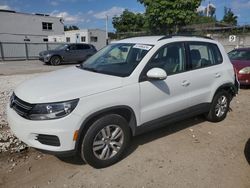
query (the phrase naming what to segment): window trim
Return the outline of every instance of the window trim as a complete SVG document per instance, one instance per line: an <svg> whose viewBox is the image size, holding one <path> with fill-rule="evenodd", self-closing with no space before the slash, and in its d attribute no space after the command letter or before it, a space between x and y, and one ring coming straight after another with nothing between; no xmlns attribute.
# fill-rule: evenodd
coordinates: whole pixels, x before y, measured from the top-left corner
<svg viewBox="0 0 250 188"><path fill-rule="evenodd" d="M186 44L188 57L188 61L187 61L189 65L188 66L187 72L188 71L192 71L206 68L222 64L224 62L223 55L222 55L220 50L217 44L209 42L195 41L187 41L185 42ZM191 54L190 45L203 45L207 46L211 51L213 47L216 47L218 52L221 57L221 62L215 64L211 64L207 66L197 68L193 69L192 66ZM213 51L212 53L214 53Z"/></svg>
<svg viewBox="0 0 250 188"><path fill-rule="evenodd" d="M140 74L139 78L139 82L149 81L147 80L149 80L146 75L147 73L147 66L158 52L162 49L167 47L168 46L175 44L179 44L179 43L183 45L184 53L184 70L180 72L173 74L168 75L166 76L171 76L186 72L188 71L189 58L188 58L189 56L187 52L187 48L186 43L185 41L180 41L176 42L172 42L165 44L156 50L156 51L151 57L146 64Z"/></svg>

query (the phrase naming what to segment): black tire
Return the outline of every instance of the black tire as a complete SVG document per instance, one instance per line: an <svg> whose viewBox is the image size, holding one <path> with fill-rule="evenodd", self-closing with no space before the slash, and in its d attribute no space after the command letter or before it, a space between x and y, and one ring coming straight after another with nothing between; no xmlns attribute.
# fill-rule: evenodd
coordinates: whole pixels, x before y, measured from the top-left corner
<svg viewBox="0 0 250 188"><path fill-rule="evenodd" d="M216 93L210 106L210 110L206 117L208 121L215 122L219 122L225 119L227 114L229 110L230 100L230 96L228 92L224 90L221 90Z"/></svg>
<svg viewBox="0 0 250 188"><path fill-rule="evenodd" d="M102 117L93 123L87 131L83 140L81 144L81 149L80 153L83 160L87 163L95 168L102 168L107 167L121 160L126 148L127 148L131 137L130 130L127 122L122 116L114 114L110 114ZM104 129L106 136L109 128L109 131L110 138L104 137L110 140L104 140L103 132ZM122 142L115 139L116 135L120 135L118 139L122 138ZM114 142L119 143L120 146L114 144ZM94 143L98 143L98 145L94 146ZM105 157L101 160L102 156ZM114 135L114 139L112 139L113 135ZM109 148L106 151L105 148ZM105 156L101 155L104 153ZM96 149L99 147L101 149ZM110 158L108 157L110 154ZM116 134L112 134L115 133L116 131Z"/></svg>
<svg viewBox="0 0 250 188"><path fill-rule="evenodd" d="M51 63L49 62L45 62L45 65L51 65Z"/></svg>
<svg viewBox="0 0 250 188"><path fill-rule="evenodd" d="M60 56L55 55L57 56L52 56L50 59L50 64L55 66L60 65L62 61Z"/></svg>

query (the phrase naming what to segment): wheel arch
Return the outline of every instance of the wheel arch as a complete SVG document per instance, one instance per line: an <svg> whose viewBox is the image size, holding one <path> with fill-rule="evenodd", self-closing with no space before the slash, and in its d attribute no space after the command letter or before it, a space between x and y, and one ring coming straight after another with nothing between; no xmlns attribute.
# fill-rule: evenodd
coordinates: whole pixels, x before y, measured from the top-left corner
<svg viewBox="0 0 250 188"><path fill-rule="evenodd" d="M126 119L128 123L132 135L135 135L135 131L137 124L137 122L135 114L132 108L131 107L122 105L123 106L116 106L103 109L96 112L95 112L86 118L81 125L81 126L78 131L79 133L79 135L76 141L75 146L75 150L79 151L81 145L81 141L82 141L87 131L94 122L101 117L108 114L116 114L120 115Z"/></svg>
<svg viewBox="0 0 250 188"><path fill-rule="evenodd" d="M226 83L222 85L216 89L213 96L217 95L215 94L217 93L222 90L223 90L227 91L230 95L230 99L231 97L230 101L238 92L238 90L236 86L232 83Z"/></svg>

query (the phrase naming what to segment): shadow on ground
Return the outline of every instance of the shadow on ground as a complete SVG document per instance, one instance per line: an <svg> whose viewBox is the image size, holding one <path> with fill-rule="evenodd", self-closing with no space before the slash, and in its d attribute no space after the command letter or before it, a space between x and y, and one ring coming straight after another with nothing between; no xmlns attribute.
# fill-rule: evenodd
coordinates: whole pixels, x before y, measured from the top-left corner
<svg viewBox="0 0 250 188"><path fill-rule="evenodd" d="M250 85L242 85L241 84L240 89L250 89Z"/></svg>
<svg viewBox="0 0 250 188"><path fill-rule="evenodd" d="M205 119L201 116L197 116L199 117L194 117L190 119L185 120L174 124L170 124L163 128L157 129L153 131L137 136L132 139L131 144L124 156L123 159L124 159L131 154L141 145L147 144L148 143L154 140L173 134L177 132L193 126L205 121ZM79 158L81 157L56 157L59 159L64 162L72 164L81 165L86 164Z"/></svg>
<svg viewBox="0 0 250 188"><path fill-rule="evenodd" d="M249 165L250 165L250 138L249 138L245 145L245 147L244 151L245 157Z"/></svg>
<svg viewBox="0 0 250 188"><path fill-rule="evenodd" d="M183 120L183 121L167 125L165 127L161 128L155 130L138 136L134 137L131 143L131 145L126 154L124 158L126 157L135 151L138 147L138 146L146 144L150 142L161 138L175 133L179 131L183 130L198 124L204 122L205 120L203 116L198 116L189 119Z"/></svg>

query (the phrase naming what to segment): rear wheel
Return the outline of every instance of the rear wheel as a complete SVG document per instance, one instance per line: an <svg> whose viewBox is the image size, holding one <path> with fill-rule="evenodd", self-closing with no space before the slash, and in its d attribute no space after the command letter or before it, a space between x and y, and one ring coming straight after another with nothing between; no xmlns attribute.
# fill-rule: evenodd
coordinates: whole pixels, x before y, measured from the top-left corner
<svg viewBox="0 0 250 188"><path fill-rule="evenodd" d="M61 64L61 60L60 56L52 56L50 60L50 64L56 66L56 65L60 65Z"/></svg>
<svg viewBox="0 0 250 188"><path fill-rule="evenodd" d="M127 147L130 140L130 132L127 121L119 115L114 114L110 114L102 117L92 124L88 130L82 142L81 147L81 156L83 160L87 163L96 168L103 168L111 165L117 162L121 159L124 152Z"/></svg>
<svg viewBox="0 0 250 188"><path fill-rule="evenodd" d="M215 95L211 104L209 113L207 115L207 119L212 122L218 122L224 120L229 110L230 99L230 95L224 90L218 91Z"/></svg>

